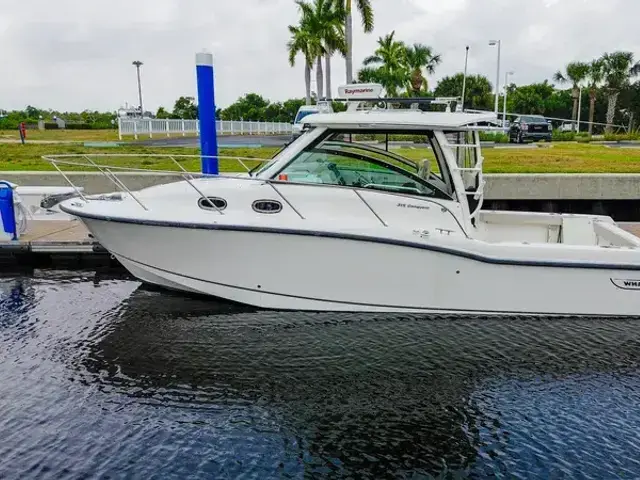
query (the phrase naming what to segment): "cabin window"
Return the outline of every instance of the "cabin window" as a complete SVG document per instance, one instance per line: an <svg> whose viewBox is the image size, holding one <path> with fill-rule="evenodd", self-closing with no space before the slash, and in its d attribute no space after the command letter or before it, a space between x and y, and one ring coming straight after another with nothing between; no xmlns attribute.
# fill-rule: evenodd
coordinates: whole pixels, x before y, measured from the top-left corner
<svg viewBox="0 0 640 480"><path fill-rule="evenodd" d="M405 131L401 133L388 132L380 133L363 131L355 132L335 131L308 147L300 153L282 170L276 174L273 178L298 183L314 183L388 191L451 200L452 190L443 177L442 158L435 154L432 147L432 136L425 132L407 135Z"/></svg>
<svg viewBox="0 0 640 480"><path fill-rule="evenodd" d="M253 210L259 213L269 213L267 214L279 213L282 209L282 205L280 202L273 200L263 199L261 200L257 200L253 202L252 206Z"/></svg>
<svg viewBox="0 0 640 480"><path fill-rule="evenodd" d="M201 197L198 201L198 205L201 209L208 210L223 210L227 207L227 203L224 199L217 197L206 197L208 198Z"/></svg>

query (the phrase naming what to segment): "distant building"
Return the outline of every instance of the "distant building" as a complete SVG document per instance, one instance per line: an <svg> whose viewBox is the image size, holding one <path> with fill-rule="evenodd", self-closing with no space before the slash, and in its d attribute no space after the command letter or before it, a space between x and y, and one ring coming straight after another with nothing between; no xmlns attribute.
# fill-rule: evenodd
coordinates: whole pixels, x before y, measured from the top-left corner
<svg viewBox="0 0 640 480"><path fill-rule="evenodd" d="M117 114L119 118L133 119L134 118L152 119L156 116L150 111L141 112L140 106L136 107L129 107L127 103L125 103L125 106L118 109Z"/></svg>

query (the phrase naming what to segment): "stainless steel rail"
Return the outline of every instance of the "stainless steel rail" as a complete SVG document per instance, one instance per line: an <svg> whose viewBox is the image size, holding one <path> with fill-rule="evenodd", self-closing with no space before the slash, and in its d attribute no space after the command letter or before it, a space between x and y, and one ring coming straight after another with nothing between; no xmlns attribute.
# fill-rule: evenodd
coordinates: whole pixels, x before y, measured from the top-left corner
<svg viewBox="0 0 640 480"><path fill-rule="evenodd" d="M150 211L148 206L131 190L124 183L114 171L134 173L152 173L177 176L185 180L199 196L210 204L223 216L224 212L213 203L193 182L198 177L232 178L238 180L268 184L285 203L304 221L305 217L293 204L277 186L297 183L288 181L267 179L247 176L225 176L187 171L174 157L202 158L198 155L142 154L99 154L91 156L96 157L118 158L125 157L141 158L148 157L156 158L160 157L170 159L181 171L168 170L146 169L98 164L86 155L80 154L42 156L42 158L52 164L68 183L85 202L94 201L81 192L59 166L63 165L77 167L98 171L123 190L146 211ZM335 188L352 190L357 197L385 228L389 226L373 207L362 195L357 187L312 183L299 184L319 188ZM429 198L422 198L418 200L436 205L444 212L448 213L454 220L466 238L470 237L456 216L447 206ZM238 161L245 169L249 170L242 160L259 161L267 161L271 159L262 159L218 156L213 158ZM401 193L380 191L379 194L408 198L416 200L415 196ZM85 162L74 161L73 158L85 158Z"/></svg>

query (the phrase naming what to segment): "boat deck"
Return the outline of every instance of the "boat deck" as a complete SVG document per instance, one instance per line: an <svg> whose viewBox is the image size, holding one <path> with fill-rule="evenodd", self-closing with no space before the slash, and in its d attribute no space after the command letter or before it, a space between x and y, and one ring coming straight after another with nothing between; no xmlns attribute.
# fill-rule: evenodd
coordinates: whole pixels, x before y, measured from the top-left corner
<svg viewBox="0 0 640 480"><path fill-rule="evenodd" d="M21 267L45 266L82 268L102 265L112 267L118 267L119 263L97 242L89 236L89 232L79 220L33 220L29 222L27 233L23 234L18 241L0 241L0 265L10 265ZM640 222L618 222L622 228L640 237Z"/></svg>

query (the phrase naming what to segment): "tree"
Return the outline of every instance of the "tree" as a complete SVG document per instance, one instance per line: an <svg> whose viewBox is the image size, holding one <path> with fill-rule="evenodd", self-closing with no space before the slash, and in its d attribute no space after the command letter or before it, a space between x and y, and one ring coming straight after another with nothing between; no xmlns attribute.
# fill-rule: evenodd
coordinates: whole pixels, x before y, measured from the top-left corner
<svg viewBox="0 0 640 480"><path fill-rule="evenodd" d="M168 112L163 106L159 107L156 114L156 118L159 119L168 119L171 117L170 112Z"/></svg>
<svg viewBox="0 0 640 480"><path fill-rule="evenodd" d="M342 55L346 55L346 45L343 22L345 15L343 0L315 0L312 6L308 6L302 2L299 3L303 11L303 17L309 24L311 32L321 41L325 60L326 98L332 98L331 77L331 58L335 51L339 51ZM318 76L318 97L322 99L323 95L321 81L321 77ZM321 58L318 58L318 68L317 72L321 70Z"/></svg>
<svg viewBox="0 0 640 480"><path fill-rule="evenodd" d="M415 45L406 47L406 52L405 57L406 65L410 73L409 84L409 88L414 96L419 96L422 91L428 90L428 83L423 73L423 68L429 74L433 74L437 65L441 63L441 56L434 54L431 47L417 43L413 43Z"/></svg>
<svg viewBox="0 0 640 480"><path fill-rule="evenodd" d="M353 4L355 1L357 9L360 13L362 18L362 22L365 33L372 32L374 24L374 15L371 0L345 0L345 29L346 51L345 61L346 65L346 80L348 84L353 83Z"/></svg>
<svg viewBox="0 0 640 480"><path fill-rule="evenodd" d="M294 120L297 113L300 107L305 104L305 101L301 99L290 99L283 102L282 107L282 113L283 117L281 121L287 122L291 122Z"/></svg>
<svg viewBox="0 0 640 480"><path fill-rule="evenodd" d="M481 75L467 75L466 81L465 102L465 108L481 110L491 110L493 105L493 88L491 83L488 78ZM464 75L463 73L459 73L452 76L448 76L441 79L434 91L434 96L445 97L461 97Z"/></svg>
<svg viewBox="0 0 640 480"><path fill-rule="evenodd" d="M198 111L197 106L195 103L195 98L190 96L181 96L175 102L173 111L172 115L174 118L189 119L198 119Z"/></svg>
<svg viewBox="0 0 640 480"><path fill-rule="evenodd" d="M28 105L25 110L26 116L30 118L36 119L41 115L45 113L47 113L42 110L37 108L30 105Z"/></svg>
<svg viewBox="0 0 640 480"><path fill-rule="evenodd" d="M302 15L300 23L301 27L305 29L308 34L308 44L310 53L316 62L316 85L318 98L323 98L323 71L322 60L324 56L329 54L329 49L326 44L325 37L333 35L329 31L333 29L331 22L335 13L333 7L334 5L332 0L315 0L313 4L309 4L304 0L296 0L295 3L299 6Z"/></svg>
<svg viewBox="0 0 640 480"><path fill-rule="evenodd" d="M602 58L605 83L608 96L608 102L606 118L607 125L606 129L609 134L611 132L616 110L616 105L618 97L621 91L629 85L631 77L640 73L640 63L635 63L633 52L620 51L612 53L605 53Z"/></svg>
<svg viewBox="0 0 640 480"><path fill-rule="evenodd" d="M509 92L508 105L508 109L519 114L536 114L557 117L568 115L571 110L571 94L567 91L558 91L546 80L543 82L517 87Z"/></svg>
<svg viewBox="0 0 640 480"><path fill-rule="evenodd" d="M576 121L577 117L579 94L580 96L580 83L586 79L589 73L589 65L582 62L570 62L566 67L566 73L562 73L561 71L557 71L554 75L554 80L560 83L572 82L572 95L573 101L572 120Z"/></svg>
<svg viewBox="0 0 640 480"><path fill-rule="evenodd" d="M596 101L598 89L604 78L604 67L602 59L594 59L589 65L588 77L589 81L589 120L588 131L589 135L592 135Z"/></svg>
<svg viewBox="0 0 640 480"><path fill-rule="evenodd" d="M380 72L378 68L367 67L363 67L358 71L357 82L360 83L378 83L382 84L383 82Z"/></svg>
<svg viewBox="0 0 640 480"><path fill-rule="evenodd" d="M289 55L289 62L291 66L295 66L295 59L299 52L303 54L305 65L305 82L306 104L311 105L311 74L314 58L312 35L307 25L301 23L299 26L295 26L289 25L289 30L292 36L290 40L287 44Z"/></svg>
<svg viewBox="0 0 640 480"><path fill-rule="evenodd" d="M621 110L628 124L629 132L635 132L635 126L636 120L640 115L640 82L636 81L622 91L618 100L621 103L626 107Z"/></svg>
<svg viewBox="0 0 640 480"><path fill-rule="evenodd" d="M266 121L267 119L266 109L270 105L269 101L264 98L260 95L255 93L249 93L239 99L221 112L221 119L226 120L238 120L242 119L250 121ZM272 111L269 121L273 121L272 119L274 116Z"/></svg>
<svg viewBox="0 0 640 480"><path fill-rule="evenodd" d="M395 31L390 32L392 33L378 39L378 47L373 54L364 60L365 67L374 66L378 67L374 73L369 69L364 75L375 78L384 86L389 96L398 96L398 90L409 84L410 75L407 65L407 47L403 42L395 40Z"/></svg>

